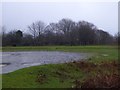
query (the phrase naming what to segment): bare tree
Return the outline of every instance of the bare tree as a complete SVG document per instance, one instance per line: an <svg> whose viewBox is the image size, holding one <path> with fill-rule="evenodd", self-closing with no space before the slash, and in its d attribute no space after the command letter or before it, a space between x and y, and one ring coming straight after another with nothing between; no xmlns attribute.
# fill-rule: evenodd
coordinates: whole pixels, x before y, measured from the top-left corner
<svg viewBox="0 0 120 90"><path fill-rule="evenodd" d="M40 21L39 21L35 23L36 27L36 31L39 37L42 33L44 33L45 29L45 25L46 26L44 22Z"/></svg>
<svg viewBox="0 0 120 90"><path fill-rule="evenodd" d="M75 23L71 20L69 19L63 19L61 20L60 20L58 24L59 30L60 30L65 34L69 33L72 29Z"/></svg>
<svg viewBox="0 0 120 90"><path fill-rule="evenodd" d="M1 30L2 28L1 32L2 31L1 39L2 37L1 41L2 40L3 47L6 43L6 27L4 26L2 26Z"/></svg>
<svg viewBox="0 0 120 90"><path fill-rule="evenodd" d="M35 23L33 23L29 26L28 27L28 28L30 32L33 36L34 40L37 35L37 32Z"/></svg>
<svg viewBox="0 0 120 90"><path fill-rule="evenodd" d="M114 39L115 37L115 44L120 45L120 32L116 33L118 34L115 34Z"/></svg>
<svg viewBox="0 0 120 90"><path fill-rule="evenodd" d="M41 35L42 33L43 35L45 28L45 23L41 21L38 21L33 23L29 26L28 27L29 30L33 36L34 40L34 45L38 44L36 43L40 44L41 42L40 43Z"/></svg>
<svg viewBox="0 0 120 90"><path fill-rule="evenodd" d="M96 36L95 31L96 27L91 23L85 21L81 21L77 23L78 34L79 44L82 45L94 44L95 42L95 38Z"/></svg>
<svg viewBox="0 0 120 90"><path fill-rule="evenodd" d="M67 44L71 44L71 40L72 36L71 38L71 33L75 27L75 22L71 21L73 20L67 19L63 19L58 22L58 26L59 30L63 33L64 40L66 43Z"/></svg>
<svg viewBox="0 0 120 90"><path fill-rule="evenodd" d="M89 22L85 21L83 21L75 22L70 19L65 19L65 18L56 23L51 23L48 25L41 21L33 22L30 26L29 24L28 29L31 34L26 34L22 35L22 32L20 30L16 31L13 31L5 34L5 31L3 27L3 33L2 33L4 38L3 39L4 45L87 45L104 44L109 44L113 42L113 38L109 33L102 30L100 30L93 24ZM119 39L120 35L117 35L116 38L116 43Z"/></svg>
<svg viewBox="0 0 120 90"><path fill-rule="evenodd" d="M45 31L45 32L50 31L54 33L57 33L58 31L58 27L57 23L50 23L50 24L46 26Z"/></svg>

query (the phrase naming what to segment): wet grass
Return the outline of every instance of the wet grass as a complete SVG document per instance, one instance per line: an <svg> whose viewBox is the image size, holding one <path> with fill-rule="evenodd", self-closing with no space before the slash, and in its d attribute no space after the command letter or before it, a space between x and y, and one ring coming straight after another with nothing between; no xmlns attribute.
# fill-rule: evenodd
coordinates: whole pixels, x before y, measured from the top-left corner
<svg viewBox="0 0 120 90"><path fill-rule="evenodd" d="M74 76L72 73L74 73L75 75L76 71L74 71L74 69L72 69L73 68L69 66L69 67L65 64L66 65L60 64L56 64L54 65L48 65L36 66L32 67L19 70L18 71L3 75L3 87L15 88L13 87L20 88L24 87L27 88L40 88L47 87L45 88L52 87L69 87L70 85L70 81L68 84L68 79L70 78L66 77L67 78L65 79L62 78L66 78L63 76L71 76L75 77ZM62 67L64 69L68 71L63 73L61 70ZM68 72L72 72L70 73L66 73ZM72 70L69 69L70 67ZM15 82L18 81L20 82ZM64 85L63 83L64 81ZM77 74L76 75L77 77ZM71 83L72 85L72 82Z"/></svg>
<svg viewBox="0 0 120 90"><path fill-rule="evenodd" d="M112 88L119 87L120 85L118 81L120 78L119 74L120 66L118 59L118 51L117 47L113 46L71 46L58 46L52 47L54 46L44 46L42 47L33 47L34 49L32 50L51 50L53 51L55 50L60 51L79 52L85 52L94 53L95 55L87 60L88 61L81 60L83 61L76 62L76 61L68 63L60 64L52 64L37 66L21 69L11 73L5 74L2 75L3 79L2 86L3 84L3 88L87 88L95 88L99 87L104 88ZM18 50L22 51L23 48L24 48L25 52L29 48L29 52L31 50L30 47L3 47L3 51L20 51ZM13 48L14 48L14 50L10 50ZM15 49L18 48L17 50Z"/></svg>
<svg viewBox="0 0 120 90"><path fill-rule="evenodd" d="M117 48L117 46L22 46L12 47L6 46L8 47L2 47L2 50L5 51L67 51L78 52L82 51L83 52L105 52L105 49L110 49L111 50Z"/></svg>

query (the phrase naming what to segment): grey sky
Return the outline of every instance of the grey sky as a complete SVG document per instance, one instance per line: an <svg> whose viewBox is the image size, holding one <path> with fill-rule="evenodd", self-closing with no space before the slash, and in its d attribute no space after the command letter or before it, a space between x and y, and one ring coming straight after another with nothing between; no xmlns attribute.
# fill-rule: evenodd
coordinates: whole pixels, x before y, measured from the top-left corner
<svg viewBox="0 0 120 90"><path fill-rule="evenodd" d="M39 2L34 3L32 2L22 2L24 3L18 2L5 2L7 3L2 3L2 17L3 25L9 30L16 29L20 29L26 32L27 30L27 26L31 24L31 23L39 20L43 21L47 24L49 24L51 22L57 22L61 19L64 18L68 18L73 19L71 20L78 22L76 21L84 20L90 22L94 24L99 28L109 32L110 34L114 35L118 30L118 3L116 2L88 2L90 3L84 2L76 2L72 3L64 2L43 2L45 3Z"/></svg>

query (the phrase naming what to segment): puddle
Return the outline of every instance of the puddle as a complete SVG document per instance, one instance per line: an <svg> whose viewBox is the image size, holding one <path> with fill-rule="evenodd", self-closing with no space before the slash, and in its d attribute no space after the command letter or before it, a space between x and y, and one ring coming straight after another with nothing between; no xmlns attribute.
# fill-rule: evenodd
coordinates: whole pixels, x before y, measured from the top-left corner
<svg viewBox="0 0 120 90"><path fill-rule="evenodd" d="M22 63L22 65L30 66L34 66L42 64L40 63Z"/></svg>
<svg viewBox="0 0 120 90"><path fill-rule="evenodd" d="M4 67L5 66L10 65L10 63L0 63L0 67Z"/></svg>
<svg viewBox="0 0 120 90"><path fill-rule="evenodd" d="M0 64L0 67L6 66L7 65Z"/></svg>
<svg viewBox="0 0 120 90"><path fill-rule="evenodd" d="M63 63L68 62L75 61L88 58L89 56L90 58L90 55L86 53L71 53L67 52L53 51L31 51L27 52L23 51L25 52L3 52L2 55L2 64L1 62L0 67L2 67L2 73L7 73L12 72L19 69L32 66L40 65L44 64L48 64Z"/></svg>

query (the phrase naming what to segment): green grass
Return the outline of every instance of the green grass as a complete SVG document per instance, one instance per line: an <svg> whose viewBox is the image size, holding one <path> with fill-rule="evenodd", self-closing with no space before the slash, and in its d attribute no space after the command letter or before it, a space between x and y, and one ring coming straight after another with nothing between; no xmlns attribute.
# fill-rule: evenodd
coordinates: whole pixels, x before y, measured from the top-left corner
<svg viewBox="0 0 120 90"><path fill-rule="evenodd" d="M74 68L76 67L72 68L72 67L65 64L57 64L55 65L48 65L36 66L23 69L19 70L18 71L3 75L3 87L10 87L10 88L14 87L19 88L17 87L22 88L22 87L31 88L38 88L42 87L40 88L47 87L45 88L54 87L56 88L57 87L61 88L59 87L71 87L72 81L72 79L69 79L73 77L76 78L83 77L84 75L84 73L79 72L79 73L73 69L76 69ZM43 85L41 82L37 81L37 78L38 74L45 74L46 76L46 80L43 81ZM55 73L60 73L58 72L63 73L65 72L65 75L61 76L63 75L59 76L59 75ZM66 71L62 71L62 69L68 70ZM68 77L63 77L66 75Z"/></svg>
<svg viewBox="0 0 120 90"><path fill-rule="evenodd" d="M26 46L12 47L6 46L8 47L2 47L2 50L5 51L42 51L40 50L44 51L42 50L49 51L57 51L55 50L59 51L57 50L62 51L67 51L78 52L82 51L83 52L105 52L106 49L110 49L111 50L118 47L114 46Z"/></svg>
<svg viewBox="0 0 120 90"><path fill-rule="evenodd" d="M48 51L57 51L74 52L81 52L94 53L94 56L88 59L87 62L88 64L86 64L87 66L83 68L78 67L76 63L55 64L43 65L30 67L28 68L21 69L11 73L5 74L2 75L3 79L2 86L3 84L3 88L48 88L52 87L57 88L63 87L61 88L70 88L76 84L72 82L76 81L74 80L79 80L82 82L90 75L94 76L99 71L105 72L112 73L111 69L108 69L100 66L98 66L104 62L108 62L108 63L119 60L118 59L118 50L116 46L38 46L32 47L34 46L31 46L27 47L3 47L2 50L5 51L39 51L43 50ZM89 67L89 63L91 63L95 65L98 65L96 69L96 67L91 69L91 66ZM108 56L106 56L102 55L104 54ZM88 71L89 69L89 73Z"/></svg>

